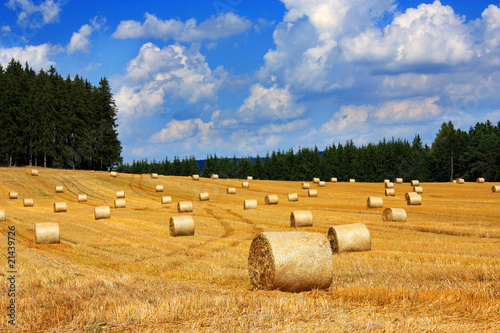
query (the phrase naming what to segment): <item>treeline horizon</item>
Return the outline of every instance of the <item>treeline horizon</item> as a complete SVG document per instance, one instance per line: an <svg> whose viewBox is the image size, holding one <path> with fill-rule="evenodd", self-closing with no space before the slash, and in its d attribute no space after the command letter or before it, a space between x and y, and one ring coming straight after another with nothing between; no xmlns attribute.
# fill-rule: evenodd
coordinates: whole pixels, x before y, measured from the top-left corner
<svg viewBox="0 0 500 333"><path fill-rule="evenodd" d="M72 79L69 75L64 80L52 65L47 71L40 69L37 74L26 62L24 68L19 62L12 59L5 69L0 65L0 166L23 166L27 165L57 168L67 168L91 170L107 170L122 162L121 153L122 149L117 132L117 111L108 80L104 77L100 79L99 86L94 86L87 80L77 75Z"/></svg>
<svg viewBox="0 0 500 333"><path fill-rule="evenodd" d="M478 123L467 131L456 129L451 121L443 123L431 146L423 144L420 136L416 135L411 143L405 139L383 139L376 144L371 143L357 147L351 140L341 144L327 146L322 153L318 148L301 148L296 152L292 150L267 153L265 157L261 156L237 158L219 157L215 154L208 155L201 171L194 156L180 158L176 156L171 163L167 157L162 161L148 161L147 159L119 165L115 170L120 172L137 174L156 173L164 175L187 176L198 174L202 177L209 177L213 174L218 174L220 178L236 178L243 179L250 175L256 179L269 180L310 181L314 176L326 181L335 176L340 182L352 179L362 182L378 182L388 179L402 178L406 180L417 179L423 182L449 182L456 178L463 178L467 181L473 181L480 176L488 181L500 181L500 121L495 126L489 120L485 123Z"/></svg>

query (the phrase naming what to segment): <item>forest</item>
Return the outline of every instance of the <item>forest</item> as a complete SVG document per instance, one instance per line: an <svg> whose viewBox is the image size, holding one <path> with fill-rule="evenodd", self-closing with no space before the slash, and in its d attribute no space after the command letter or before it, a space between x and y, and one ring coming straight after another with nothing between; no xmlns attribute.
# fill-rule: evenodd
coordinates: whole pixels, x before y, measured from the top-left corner
<svg viewBox="0 0 500 333"><path fill-rule="evenodd" d="M23 66L12 58L5 70L0 64L0 166L21 166L28 165L48 167L94 170L106 170L121 163L121 144L118 138L116 118L117 112L109 83L105 77L101 79L98 88L77 75L72 80L69 76L64 80L52 65L46 72L42 68L37 74L27 63Z"/></svg>

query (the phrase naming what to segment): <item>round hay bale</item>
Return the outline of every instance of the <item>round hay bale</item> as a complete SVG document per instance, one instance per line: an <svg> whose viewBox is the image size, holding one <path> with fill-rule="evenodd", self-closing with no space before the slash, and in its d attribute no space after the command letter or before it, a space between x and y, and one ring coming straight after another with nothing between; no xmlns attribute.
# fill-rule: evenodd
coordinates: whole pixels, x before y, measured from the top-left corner
<svg viewBox="0 0 500 333"><path fill-rule="evenodd" d="M115 171L111 171L110 175L111 177L115 177L116 179L117 175L117 172Z"/></svg>
<svg viewBox="0 0 500 333"><path fill-rule="evenodd" d="M60 244L59 227L59 223L35 223L35 240L36 244Z"/></svg>
<svg viewBox="0 0 500 333"><path fill-rule="evenodd" d="M453 183L456 183L456 180L453 180Z"/></svg>
<svg viewBox="0 0 500 333"><path fill-rule="evenodd" d="M233 187L228 187L226 190L227 194L234 194L236 193L236 189Z"/></svg>
<svg viewBox="0 0 500 333"><path fill-rule="evenodd" d="M9 198L12 199L18 199L18 193L13 191L12 191L10 192L9 193Z"/></svg>
<svg viewBox="0 0 500 333"><path fill-rule="evenodd" d="M355 183L355 179L349 179L350 184L351 183Z"/></svg>
<svg viewBox="0 0 500 333"><path fill-rule="evenodd" d="M383 206L383 199L380 197L368 197L367 202L367 207L370 208L382 208Z"/></svg>
<svg viewBox="0 0 500 333"><path fill-rule="evenodd" d="M199 180L199 174L193 174L192 176L192 180L196 180L195 181Z"/></svg>
<svg viewBox="0 0 500 333"><path fill-rule="evenodd" d="M457 184L464 184L465 182L465 180L461 178L457 178L456 181Z"/></svg>
<svg viewBox="0 0 500 333"><path fill-rule="evenodd" d="M312 190L308 190L308 196L311 197L317 197L318 195L318 193L316 189L310 189Z"/></svg>
<svg viewBox="0 0 500 333"><path fill-rule="evenodd" d="M293 194L288 194L288 200L289 202L293 202L298 201L298 194L296 193L291 193Z"/></svg>
<svg viewBox="0 0 500 333"><path fill-rule="evenodd" d="M394 188L389 188L385 189L385 196L395 196L395 192Z"/></svg>
<svg viewBox="0 0 500 333"><path fill-rule="evenodd" d="M193 205L191 201L180 201L177 206L178 212L193 212Z"/></svg>
<svg viewBox="0 0 500 333"><path fill-rule="evenodd" d="M247 179L248 181L253 180L253 176L247 176Z"/></svg>
<svg viewBox="0 0 500 333"><path fill-rule="evenodd" d="M67 206L66 202L55 202L54 205L54 211L55 213L62 212L66 212L67 210Z"/></svg>
<svg viewBox="0 0 500 333"><path fill-rule="evenodd" d="M325 181L319 181L318 183L318 187L325 187L326 186Z"/></svg>
<svg viewBox="0 0 500 333"><path fill-rule="evenodd" d="M256 209L257 207L257 200L253 199L247 199L249 200L244 200L244 209Z"/></svg>
<svg viewBox="0 0 500 333"><path fill-rule="evenodd" d="M310 184L305 182L304 183L303 182L301 186L302 188L303 189L309 189L310 188Z"/></svg>
<svg viewBox="0 0 500 333"><path fill-rule="evenodd" d="M6 210L0 209L0 222L2 222L6 220L6 216L5 211Z"/></svg>
<svg viewBox="0 0 500 333"><path fill-rule="evenodd" d="M219 179L218 174L211 174L211 179L218 179L218 177Z"/></svg>
<svg viewBox="0 0 500 333"><path fill-rule="evenodd" d="M38 170L33 169L32 171L31 169L31 176L38 176Z"/></svg>
<svg viewBox="0 0 500 333"><path fill-rule="evenodd" d="M266 195L265 200L265 204L268 205L274 204L278 204L278 196L276 195Z"/></svg>
<svg viewBox="0 0 500 333"><path fill-rule="evenodd" d="M411 186L416 187L414 186L419 186L419 180L411 180Z"/></svg>
<svg viewBox="0 0 500 333"><path fill-rule="evenodd" d="M199 200L202 201L209 201L209 193L205 192L201 192L203 193L199 193Z"/></svg>
<svg viewBox="0 0 500 333"><path fill-rule="evenodd" d="M291 227L303 227L312 226L313 224L313 220L312 211L301 210L299 211L293 211L290 216L290 223Z"/></svg>
<svg viewBox="0 0 500 333"><path fill-rule="evenodd" d="M249 188L249 182L248 181L244 181L243 183L242 181L242 188Z"/></svg>
<svg viewBox="0 0 500 333"><path fill-rule="evenodd" d="M485 181L485 179L483 178L477 178L476 181L478 183L484 183Z"/></svg>
<svg viewBox="0 0 500 333"><path fill-rule="evenodd" d="M161 203L164 204L168 204L172 203L172 199L171 196L162 196L161 199Z"/></svg>
<svg viewBox="0 0 500 333"><path fill-rule="evenodd" d="M384 179L384 183L390 183L390 180L388 179Z"/></svg>
<svg viewBox="0 0 500 333"><path fill-rule="evenodd" d="M331 249L327 238L320 233L304 232L264 232L256 235L252 241L249 252L248 265L250 283L257 289L272 290L279 290L289 292L295 292L308 291L314 289L328 289L333 281L333 262Z"/></svg>
<svg viewBox="0 0 500 333"><path fill-rule="evenodd" d="M116 198L125 198L125 191L117 191L116 194Z"/></svg>
<svg viewBox="0 0 500 333"><path fill-rule="evenodd" d="M171 236L190 236L194 235L194 231L195 227L194 224L194 220L192 216L172 216L170 219L170 223L169 227Z"/></svg>
<svg viewBox="0 0 500 333"><path fill-rule="evenodd" d="M331 182L336 183L337 183L337 178L336 177L332 177L330 180Z"/></svg>
<svg viewBox="0 0 500 333"><path fill-rule="evenodd" d="M156 173L152 173L151 176L152 179L158 179L158 174Z"/></svg>
<svg viewBox="0 0 500 333"><path fill-rule="evenodd" d="M415 195L419 195L415 192L409 192L405 193L405 200L408 200L409 197Z"/></svg>
<svg viewBox="0 0 500 333"><path fill-rule="evenodd" d="M413 192L417 193L418 194L424 193L423 192L423 188L420 186L416 186L414 187L413 188Z"/></svg>
<svg viewBox="0 0 500 333"><path fill-rule="evenodd" d="M394 188L394 183L390 182L386 182L385 184L385 188L387 189L391 189Z"/></svg>
<svg viewBox="0 0 500 333"><path fill-rule="evenodd" d="M114 202L114 207L117 208L125 208L126 206L126 200L124 199L115 199Z"/></svg>
<svg viewBox="0 0 500 333"><path fill-rule="evenodd" d="M330 227L328 231L328 237L332 251L335 253L352 252L363 251L371 251L371 241L370 232L364 223L355 223L353 224L334 226Z"/></svg>
<svg viewBox="0 0 500 333"><path fill-rule="evenodd" d="M403 178L396 178L395 183L398 184L402 184L403 182Z"/></svg>
<svg viewBox="0 0 500 333"><path fill-rule="evenodd" d="M422 200L420 195L415 193L416 192L411 192L409 193L414 193L416 194L409 195L407 198L407 205L420 205L422 204Z"/></svg>
<svg viewBox="0 0 500 333"><path fill-rule="evenodd" d="M87 202L87 195L85 194L80 194L77 196L78 202Z"/></svg>
<svg viewBox="0 0 500 333"><path fill-rule="evenodd" d="M163 185L156 185L156 192L163 192Z"/></svg>
<svg viewBox="0 0 500 333"><path fill-rule="evenodd" d="M96 220L101 219L106 219L110 218L110 207L108 206L98 206L94 208L94 212L95 218Z"/></svg>
<svg viewBox="0 0 500 333"><path fill-rule="evenodd" d="M320 178L314 177L313 178L313 183L319 183L320 182Z"/></svg>
<svg viewBox="0 0 500 333"><path fill-rule="evenodd" d="M382 212L382 217L383 221L390 222L406 222L407 218L407 216L406 211L402 208L387 208Z"/></svg>
<svg viewBox="0 0 500 333"><path fill-rule="evenodd" d="M34 206L34 200L31 198L27 198L23 199L23 206L26 207L30 207Z"/></svg>
<svg viewBox="0 0 500 333"><path fill-rule="evenodd" d="M64 187L60 185L55 187L55 192L58 193L63 193L64 191Z"/></svg>
<svg viewBox="0 0 500 333"><path fill-rule="evenodd" d="M500 185L496 185L492 186L492 192L495 193L500 193Z"/></svg>

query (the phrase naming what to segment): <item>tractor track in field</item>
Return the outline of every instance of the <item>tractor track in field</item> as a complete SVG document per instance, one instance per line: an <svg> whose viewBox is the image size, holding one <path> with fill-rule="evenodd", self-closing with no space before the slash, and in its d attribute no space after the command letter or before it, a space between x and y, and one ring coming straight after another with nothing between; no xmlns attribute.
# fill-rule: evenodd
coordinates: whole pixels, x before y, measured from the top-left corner
<svg viewBox="0 0 500 333"><path fill-rule="evenodd" d="M235 231L234 228L232 228L228 222L224 221L224 218L221 217L216 215L211 208L206 208L207 213L217 220L221 225L224 229L224 234L220 237L223 238L227 238L233 235L234 235Z"/></svg>
<svg viewBox="0 0 500 333"><path fill-rule="evenodd" d="M252 233L256 234L263 231L263 228L259 227L256 225L249 219L238 213L231 211L230 209L226 209L225 211L230 214L236 217L242 221L243 222L251 226Z"/></svg>

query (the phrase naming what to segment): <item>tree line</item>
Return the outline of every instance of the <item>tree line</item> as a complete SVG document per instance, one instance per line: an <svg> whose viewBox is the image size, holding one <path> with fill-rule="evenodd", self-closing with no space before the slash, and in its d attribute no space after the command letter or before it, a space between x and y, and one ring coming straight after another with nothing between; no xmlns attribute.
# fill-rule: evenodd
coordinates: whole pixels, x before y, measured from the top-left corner
<svg viewBox="0 0 500 333"><path fill-rule="evenodd" d="M9 166L17 166L30 165L47 167L95 170L106 170L122 162L121 153L122 147L118 139L116 117L117 111L108 81L105 77L100 80L98 87L94 86L87 80L76 75L72 80L69 75L64 80L52 65L46 72L42 69L37 73L26 63L24 67L18 62L12 59L5 69L0 65L0 165Z"/></svg>
<svg viewBox="0 0 500 333"><path fill-rule="evenodd" d="M451 121L442 125L431 147L423 144L420 136L416 135L412 142L402 139L381 140L377 144L371 143L357 147L351 140L343 144L329 145L321 153L318 148L300 148L295 153L293 149L286 151L274 151L264 157L230 158L226 157L220 158L215 154L208 155L201 170L201 177L209 177L213 173L218 174L220 178L245 178L252 175L255 179L302 181L318 177L326 181L335 176L339 181L347 181L352 178L362 182L377 182L398 177L408 180L415 179L425 182L446 182L459 177L471 182L479 177L483 177L488 181L500 181L500 122L495 125L490 122L478 123L467 131L456 129ZM200 173L200 168L195 158L192 156L181 160L176 156L172 163L166 157L164 161L150 163L146 160L119 165L117 171L128 173L147 173L154 172L165 175L187 176Z"/></svg>

